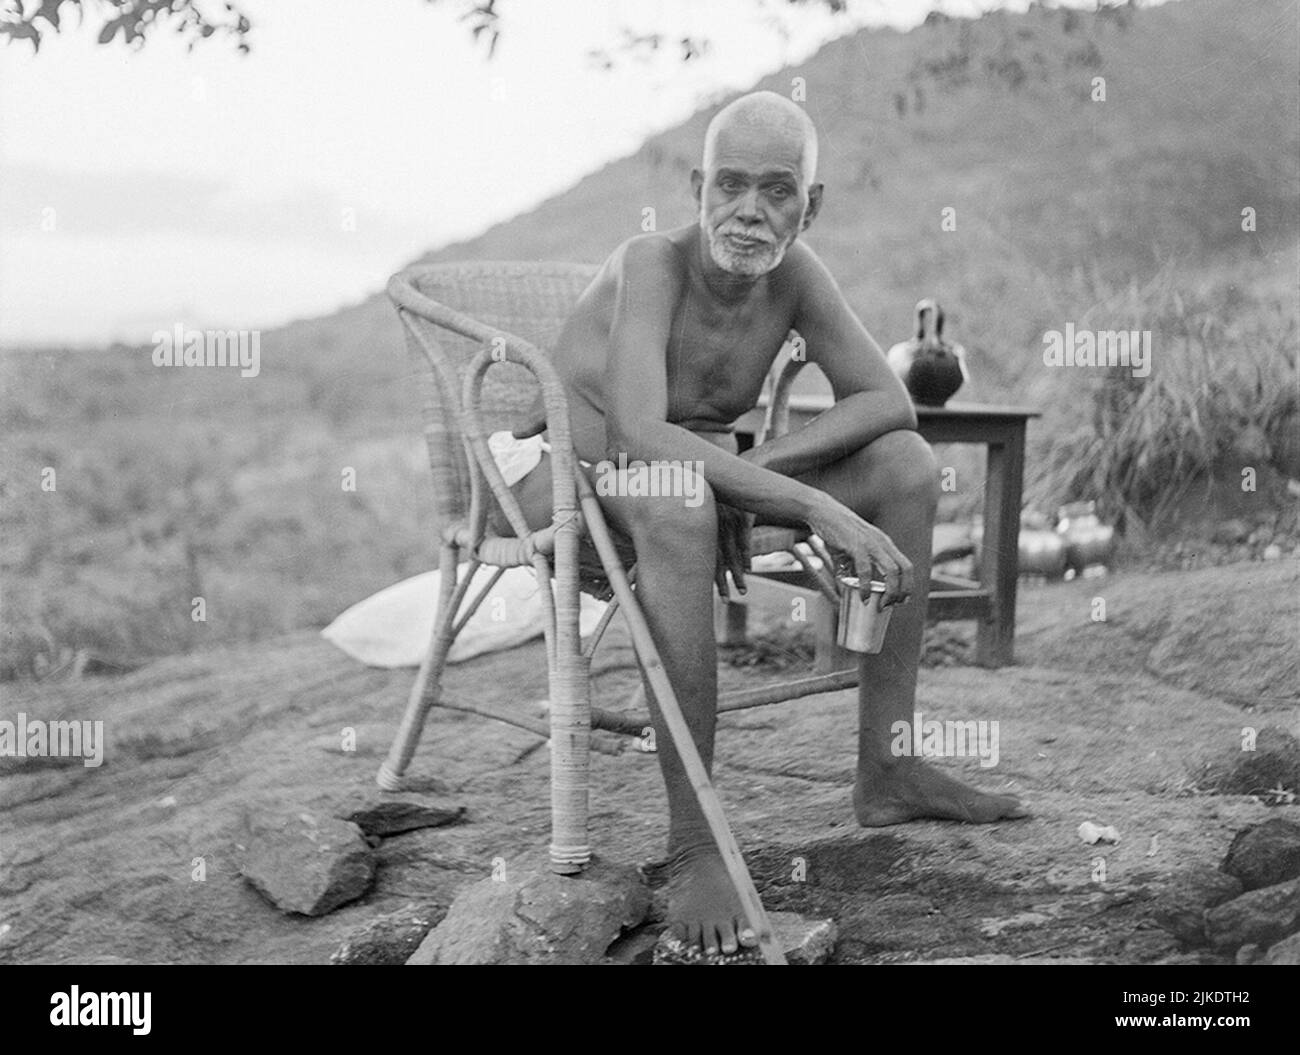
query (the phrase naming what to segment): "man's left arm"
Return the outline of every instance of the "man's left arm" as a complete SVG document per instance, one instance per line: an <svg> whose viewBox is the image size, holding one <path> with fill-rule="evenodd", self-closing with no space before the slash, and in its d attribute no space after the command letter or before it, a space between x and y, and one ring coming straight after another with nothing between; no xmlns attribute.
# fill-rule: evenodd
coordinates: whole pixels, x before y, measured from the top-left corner
<svg viewBox="0 0 1300 1055"><path fill-rule="evenodd" d="M808 358L820 368L832 387L835 404L805 426L744 453L745 458L783 475L798 476L846 456L888 432L918 427L914 407L904 385L887 363L886 356L855 315L824 264L803 243L797 243L789 256L798 296L794 327L805 341Z"/></svg>

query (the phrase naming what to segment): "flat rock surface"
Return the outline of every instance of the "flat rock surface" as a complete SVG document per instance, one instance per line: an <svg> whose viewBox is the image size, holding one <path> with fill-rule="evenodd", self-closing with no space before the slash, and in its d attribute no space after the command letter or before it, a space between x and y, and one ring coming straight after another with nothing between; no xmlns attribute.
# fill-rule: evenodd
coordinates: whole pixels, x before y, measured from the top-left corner
<svg viewBox="0 0 1300 1055"><path fill-rule="evenodd" d="M330 958L331 963L337 965L403 965L417 949L431 929L439 924L447 915L447 907L434 903L422 905L413 904L370 920L348 936Z"/></svg>
<svg viewBox="0 0 1300 1055"><path fill-rule="evenodd" d="M1158 962L1180 954L1227 961L1231 954L1187 950L1153 920L1157 899L1192 868L1217 868L1239 830L1275 817L1300 821L1297 805L1266 806L1264 795L1207 793L1197 781L1205 758L1241 748L1243 727L1298 729L1284 628L1296 625L1300 578L1294 561L1284 560L1181 572L1122 575L1020 590L1017 666L994 671L963 665L922 669L918 702L927 718L1000 721L1000 759L991 769L974 758L939 759L938 766L981 787L1020 793L1033 813L1026 821L979 827L929 821L869 831L855 824L850 800L856 721L853 694L840 692L721 718L715 771L719 792L768 910L837 921L836 963L880 963L999 957L1022 961ZM79 963L104 955L146 963L325 963L363 924L413 903L450 905L461 890L490 877L496 859L544 864L549 835L549 753L540 737L472 716L435 710L411 771L418 789L385 796L373 784L403 709L413 672L360 668L310 632L247 646L169 657L123 676L4 684L4 709L31 717L105 719L106 753L99 769L0 758L0 963ZM366 894L320 917L287 916L239 876L242 813L250 800L275 799L332 817L375 799L467 806L465 822L385 836L373 852L378 869ZM653 756L593 757L592 840L602 858L633 865L663 856L664 796ZM547 693L543 645L538 643L450 668L448 692L496 706L530 709ZM594 702L621 708L636 678L631 654L617 619L595 660ZM1087 846L1076 835L1083 820L1115 825L1125 836L1117 846ZM782 675L722 664L723 688L760 684ZM1091 621L1092 598L1106 597L1108 622Z"/></svg>
<svg viewBox="0 0 1300 1055"><path fill-rule="evenodd" d="M390 801L378 800L376 795L376 800L350 810L344 818L358 826L365 835L382 837L425 828L435 828L459 822L465 815L465 806L438 805L409 801Z"/></svg>
<svg viewBox="0 0 1300 1055"><path fill-rule="evenodd" d="M1268 965L1300 965L1300 932L1279 941L1268 949L1263 962Z"/></svg>
<svg viewBox="0 0 1300 1055"><path fill-rule="evenodd" d="M1240 895L1244 889L1240 879L1203 864L1175 877L1153 901L1151 919L1160 927L1185 945L1196 946L1205 944L1205 910L1219 905Z"/></svg>
<svg viewBox="0 0 1300 1055"><path fill-rule="evenodd" d="M1300 878L1251 891L1206 912L1206 935L1211 945L1219 949L1235 950L1247 944L1269 947L1300 929Z"/></svg>

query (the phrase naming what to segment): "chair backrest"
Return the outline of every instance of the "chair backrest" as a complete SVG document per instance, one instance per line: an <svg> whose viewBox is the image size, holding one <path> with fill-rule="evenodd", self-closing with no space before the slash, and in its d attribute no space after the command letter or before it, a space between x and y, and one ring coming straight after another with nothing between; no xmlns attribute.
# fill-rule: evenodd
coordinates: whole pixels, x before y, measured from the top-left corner
<svg viewBox="0 0 1300 1055"><path fill-rule="evenodd" d="M591 265L545 262L470 262L416 266L399 273L390 284L390 296L397 286L413 290L428 302L419 306L399 303L399 311L407 323L407 345L423 404L425 435L434 481L435 514L439 528L468 515L471 479L460 422L460 384L470 361L485 345L483 333L468 334L458 318L525 340L549 356L567 317L599 269ZM538 387L528 369L513 363L498 363L487 370L479 409L488 432L520 426L536 399ZM424 351L437 358L445 376L456 378L454 398L450 400Z"/></svg>

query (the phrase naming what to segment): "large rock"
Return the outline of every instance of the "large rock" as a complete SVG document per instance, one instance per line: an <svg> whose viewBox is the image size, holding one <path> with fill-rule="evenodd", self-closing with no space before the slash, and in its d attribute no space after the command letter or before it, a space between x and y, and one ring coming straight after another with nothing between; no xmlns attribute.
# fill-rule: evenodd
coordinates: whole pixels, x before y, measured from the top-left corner
<svg viewBox="0 0 1300 1055"><path fill-rule="evenodd" d="M394 912L376 917L349 935L331 957L331 963L337 965L400 965L405 963L416 950L430 930L441 922L447 914L447 907L435 904L420 905L410 904Z"/></svg>
<svg viewBox="0 0 1300 1055"><path fill-rule="evenodd" d="M1300 741L1287 730L1270 726L1259 729L1252 750L1241 750L1239 746L1232 746L1216 753L1196 775L1196 783L1203 790L1235 795L1251 795L1270 800L1269 789L1296 790L1300 785Z"/></svg>
<svg viewBox="0 0 1300 1055"><path fill-rule="evenodd" d="M1180 874L1157 896L1150 913L1153 922L1187 946L1205 945L1205 911L1242 894L1243 886L1239 879L1208 866L1201 866Z"/></svg>
<svg viewBox="0 0 1300 1055"><path fill-rule="evenodd" d="M818 965L827 963L834 950L837 934L836 923L831 919L807 920L793 912L773 912L768 914L777 941L783 950L790 965ZM695 947L686 945L666 930L656 944L653 963L659 965L761 965L765 962L761 952L757 948L743 950L731 955L722 954L708 955Z"/></svg>
<svg viewBox="0 0 1300 1055"><path fill-rule="evenodd" d="M439 805L404 801L378 800L357 807L340 814L341 818L357 825L366 836L384 837L424 828L440 827L456 823L465 815L465 806Z"/></svg>
<svg viewBox="0 0 1300 1055"><path fill-rule="evenodd" d="M1019 957L1007 954L983 954L967 957L947 957L928 960L909 961L904 965L965 965L978 966L1001 965L1091 965L1104 964L1109 961L1101 959L1070 957L1031 956Z"/></svg>
<svg viewBox="0 0 1300 1055"><path fill-rule="evenodd" d="M1293 880L1249 892L1206 912L1206 935L1211 945L1220 950L1235 949L1250 943L1266 948L1300 929L1300 879Z"/></svg>
<svg viewBox="0 0 1300 1055"><path fill-rule="evenodd" d="M1300 965L1300 933L1296 933L1269 948L1264 959L1265 965Z"/></svg>
<svg viewBox="0 0 1300 1055"><path fill-rule="evenodd" d="M445 919L425 939L407 961L408 965L447 964L601 964L608 949L624 930L636 926L645 918L650 901L646 885L634 869L595 862L578 876L558 876L548 871L507 869L504 879L485 879L458 894Z"/></svg>
<svg viewBox="0 0 1300 1055"><path fill-rule="evenodd" d="M1174 954L1154 961L1159 965L1227 965L1231 960L1206 950L1198 950L1191 952Z"/></svg>
<svg viewBox="0 0 1300 1055"><path fill-rule="evenodd" d="M1239 878L1247 891L1277 884L1300 875L1300 825L1281 818L1273 818L1259 825L1244 829L1235 837L1221 866L1222 871Z"/></svg>
<svg viewBox="0 0 1300 1055"><path fill-rule="evenodd" d="M373 854L357 825L340 819L278 809L251 808L246 814L242 850L241 873L252 885L282 911L317 917L361 896L369 889L376 868Z"/></svg>

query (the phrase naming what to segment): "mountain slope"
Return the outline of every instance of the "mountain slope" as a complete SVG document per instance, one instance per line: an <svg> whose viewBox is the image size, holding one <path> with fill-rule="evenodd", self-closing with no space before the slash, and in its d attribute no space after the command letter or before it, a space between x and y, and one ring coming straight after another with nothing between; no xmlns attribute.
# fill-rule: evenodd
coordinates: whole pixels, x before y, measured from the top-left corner
<svg viewBox="0 0 1300 1055"><path fill-rule="evenodd" d="M1294 268L1300 197L1300 71L1293 36L1298 13L1294 0L1263 0L1243 6L1221 0L1186 0L1149 10L1082 13L1036 8L1023 15L995 13L978 20L937 20L910 33L869 29L830 44L800 67L783 71L758 86L790 94L796 77L806 84L806 107L820 129L826 208L808 236L869 328L885 345L906 335L915 300L936 294L949 311L949 330L976 352L977 397L996 398L1047 394L1021 367L1027 354L1037 360L1042 330L1075 320L1108 295L1171 265L1200 278L1255 262L1256 282ZM644 208L653 207L660 230L693 220L688 182L713 106L527 213L470 240L431 252L422 259L561 259L597 262L641 227ZM342 357L352 348L396 348L399 334L381 297L334 315L289 327L277 336L286 355L304 344ZM1242 209L1255 209L1257 232L1242 232ZM956 230L940 231L945 208L955 209ZM1096 76L1105 80L1105 101L1092 100Z"/></svg>

